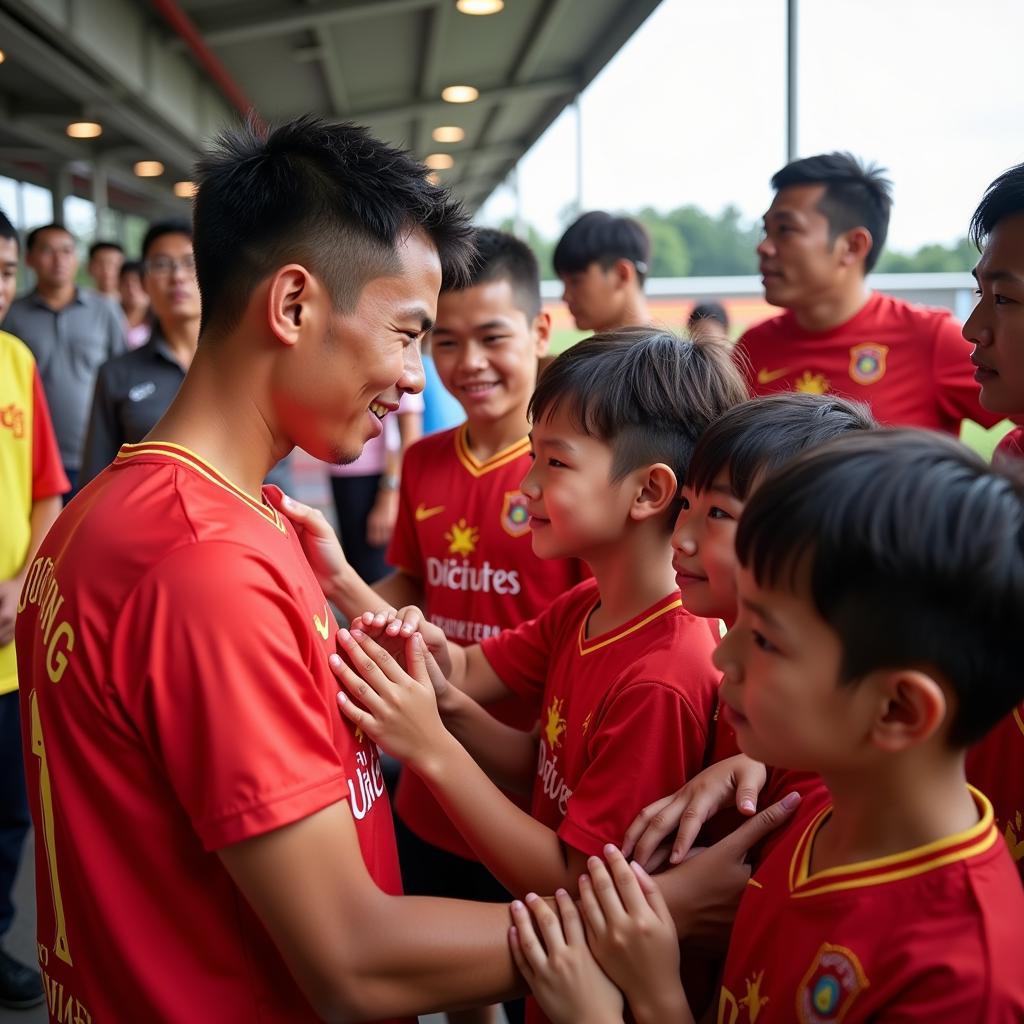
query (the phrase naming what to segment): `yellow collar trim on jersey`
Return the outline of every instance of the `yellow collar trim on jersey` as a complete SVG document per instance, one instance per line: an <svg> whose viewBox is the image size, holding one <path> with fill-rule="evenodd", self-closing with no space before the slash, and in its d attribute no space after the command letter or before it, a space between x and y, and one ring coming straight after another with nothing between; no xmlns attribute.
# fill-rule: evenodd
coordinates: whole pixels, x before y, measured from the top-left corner
<svg viewBox="0 0 1024 1024"><path fill-rule="evenodd" d="M173 459L189 467L211 482L236 497L284 533L286 529L277 510L256 499L231 481L213 466L196 453L186 447L169 442L154 441L135 444L124 444L119 451L115 461L123 461L140 456L157 455Z"/></svg>
<svg viewBox="0 0 1024 1024"><path fill-rule="evenodd" d="M810 859L815 839L832 808L828 805L810 822L798 842L790 864L789 889L793 898L805 898L825 893L879 885L912 877L985 852L1000 840L991 804L981 792L968 786L979 812L980 821L969 829L916 848L889 856L823 870L809 876Z"/></svg>
<svg viewBox="0 0 1024 1024"><path fill-rule="evenodd" d="M656 607L652 612L636 623L611 636L588 643L585 636L585 631L588 620L600 602L599 596L583 616L578 633L578 643L580 656L585 656L610 645L634 633L660 617L682 606L682 598L677 598L660 607Z"/></svg>
<svg viewBox="0 0 1024 1024"><path fill-rule="evenodd" d="M472 476L478 477L513 462L531 450L530 437L525 437L482 462L478 460L470 450L468 436L468 424L463 424L456 430L454 439L456 455L459 461Z"/></svg>

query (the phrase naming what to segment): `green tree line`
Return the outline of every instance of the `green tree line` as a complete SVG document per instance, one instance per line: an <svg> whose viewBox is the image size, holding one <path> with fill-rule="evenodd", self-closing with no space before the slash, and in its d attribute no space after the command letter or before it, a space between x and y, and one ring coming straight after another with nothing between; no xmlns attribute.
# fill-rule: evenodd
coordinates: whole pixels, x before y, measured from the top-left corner
<svg viewBox="0 0 1024 1024"><path fill-rule="evenodd" d="M664 213L649 207L631 214L643 223L651 236L653 255L650 277L723 276L757 274L756 246L760 239L760 225L744 222L740 210L730 205L715 216L693 205L686 205ZM977 261L978 253L965 237L952 245L926 244L910 254L885 249L875 269L881 273L969 271ZM526 228L526 239L538 255L544 279L554 279L551 257L557 240L546 238L531 225ZM501 227L512 231L512 222L508 221Z"/></svg>

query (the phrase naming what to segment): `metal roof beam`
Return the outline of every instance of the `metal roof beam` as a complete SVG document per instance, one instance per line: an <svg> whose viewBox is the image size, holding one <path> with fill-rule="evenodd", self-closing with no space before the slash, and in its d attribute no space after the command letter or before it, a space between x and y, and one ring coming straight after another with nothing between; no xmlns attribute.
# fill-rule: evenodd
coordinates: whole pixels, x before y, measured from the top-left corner
<svg viewBox="0 0 1024 1024"><path fill-rule="evenodd" d="M512 86L501 86L489 89L482 88L476 104L490 104L512 100L542 99L550 96L573 95L580 89L577 80L573 77L558 78ZM354 119L371 122L381 120L407 118L435 112L439 110L453 110L453 105L445 102L440 97L395 105L352 111L349 116Z"/></svg>
<svg viewBox="0 0 1024 1024"><path fill-rule="evenodd" d="M441 0L333 0L302 11L292 11L253 18L245 12L245 7L233 9L215 19L197 20L197 26L208 44L215 46L223 46L310 29L315 27L376 17L393 16L437 5Z"/></svg>

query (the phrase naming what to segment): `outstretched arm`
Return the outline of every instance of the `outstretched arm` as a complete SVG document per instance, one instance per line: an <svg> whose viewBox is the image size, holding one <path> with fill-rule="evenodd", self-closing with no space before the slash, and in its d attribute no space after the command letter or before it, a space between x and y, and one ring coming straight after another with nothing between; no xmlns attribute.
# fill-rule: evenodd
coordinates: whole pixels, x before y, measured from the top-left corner
<svg viewBox="0 0 1024 1024"><path fill-rule="evenodd" d="M341 646L350 664L333 655L331 665L343 687L338 700L343 713L376 742L422 777L483 863L510 891L521 894L531 890L552 892L561 886L573 892L586 863L582 853L562 844L555 832L530 816L506 798L441 722L425 660L425 649L418 635L408 638L406 657L407 671L377 643L361 632L340 631Z"/></svg>

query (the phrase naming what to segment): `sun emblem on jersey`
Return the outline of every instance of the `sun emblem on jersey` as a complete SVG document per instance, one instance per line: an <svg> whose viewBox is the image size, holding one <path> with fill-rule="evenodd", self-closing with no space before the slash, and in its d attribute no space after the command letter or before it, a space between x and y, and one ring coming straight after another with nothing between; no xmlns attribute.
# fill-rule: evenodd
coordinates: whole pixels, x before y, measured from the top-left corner
<svg viewBox="0 0 1024 1024"><path fill-rule="evenodd" d="M755 1024L763 1007L770 1001L768 996L762 997L760 991L764 975L763 969L751 978L745 979L746 995L737 1002L739 1006L746 1007L750 1024Z"/></svg>
<svg viewBox="0 0 1024 1024"><path fill-rule="evenodd" d="M845 947L824 943L819 950L814 961L802 980L797 992L796 1007L799 1020L808 1024L841 1024L859 993L870 984L854 951Z"/></svg>
<svg viewBox="0 0 1024 1024"><path fill-rule="evenodd" d="M816 394L825 394L829 392L830 388L830 382L827 377L820 373L813 373L806 369L803 374L793 382L793 390L797 392Z"/></svg>
<svg viewBox="0 0 1024 1024"><path fill-rule="evenodd" d="M850 352L849 375L854 382L864 386L874 384L883 377L886 371L886 359L888 347L872 343L866 343L851 347Z"/></svg>
<svg viewBox="0 0 1024 1024"><path fill-rule="evenodd" d="M564 702L562 699L554 699L546 712L546 723L544 729L545 736L549 747L552 751L561 745L563 736L567 727L566 721L561 714Z"/></svg>
<svg viewBox="0 0 1024 1024"><path fill-rule="evenodd" d="M449 543L449 553L455 555L470 555L474 553L479 539L479 532L478 528L467 525L465 518L460 518L457 523L453 523L449 531L445 533L444 537Z"/></svg>
<svg viewBox="0 0 1024 1024"><path fill-rule="evenodd" d="M510 536L517 537L525 535L530 531L529 516L527 509L527 497L518 491L505 492L500 520L502 527Z"/></svg>
<svg viewBox="0 0 1024 1024"><path fill-rule="evenodd" d="M1018 810L1012 819L1007 821L1004 836L1014 862L1024 861L1024 814Z"/></svg>

